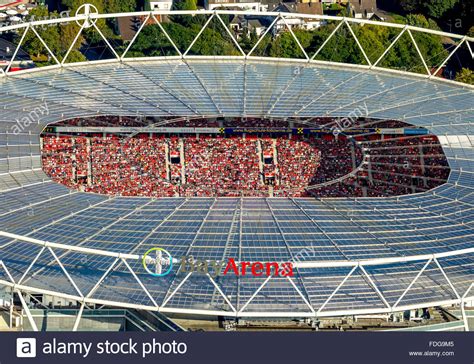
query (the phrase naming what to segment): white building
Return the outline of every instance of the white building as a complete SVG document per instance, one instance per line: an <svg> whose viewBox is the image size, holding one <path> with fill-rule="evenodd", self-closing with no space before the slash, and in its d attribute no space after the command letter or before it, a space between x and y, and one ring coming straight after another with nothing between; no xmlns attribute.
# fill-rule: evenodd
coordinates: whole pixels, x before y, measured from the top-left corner
<svg viewBox="0 0 474 364"><path fill-rule="evenodd" d="M205 6L206 10L213 10L217 8L228 8L242 10L265 11L260 1L250 0L205 0Z"/></svg>
<svg viewBox="0 0 474 364"><path fill-rule="evenodd" d="M376 4L376 0L350 0L349 8L353 17L357 19L370 19L375 15L377 8Z"/></svg>
<svg viewBox="0 0 474 364"><path fill-rule="evenodd" d="M153 0L155 1L150 1L150 4L151 10L171 10L173 3L173 1L171 0Z"/></svg>
<svg viewBox="0 0 474 364"><path fill-rule="evenodd" d="M272 10L273 11L287 13L298 13L316 15L322 15L323 13L321 3L314 1L307 1L303 2L292 2L282 3ZM276 28L278 31L282 30L286 30L286 24L291 27L295 27L303 29L310 30L318 28L321 26L321 20L308 18L294 17L296 18L289 18L285 19L286 23L282 20L277 21Z"/></svg>

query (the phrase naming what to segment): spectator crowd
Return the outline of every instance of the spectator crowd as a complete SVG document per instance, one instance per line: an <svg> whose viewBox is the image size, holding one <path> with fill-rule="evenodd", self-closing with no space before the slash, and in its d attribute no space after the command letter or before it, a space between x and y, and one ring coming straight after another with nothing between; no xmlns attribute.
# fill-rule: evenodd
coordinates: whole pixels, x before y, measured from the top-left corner
<svg viewBox="0 0 474 364"><path fill-rule="evenodd" d="M432 136L389 136L374 135L357 137L357 143L352 139L343 135L324 134L319 136L289 135L279 136L250 134L246 135L185 134L172 136L155 134L140 134L130 137L107 134L77 134L73 135L42 135L43 170L56 181L65 185L82 191L113 195L162 197L183 196L316 196L320 197L365 196L372 197L398 195L423 191L442 184L448 178L449 170L446 159L436 137Z"/></svg>

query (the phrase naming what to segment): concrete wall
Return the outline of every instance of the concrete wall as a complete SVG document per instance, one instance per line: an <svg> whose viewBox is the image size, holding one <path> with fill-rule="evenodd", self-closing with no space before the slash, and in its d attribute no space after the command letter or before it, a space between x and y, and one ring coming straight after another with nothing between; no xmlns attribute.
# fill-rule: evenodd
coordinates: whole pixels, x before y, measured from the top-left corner
<svg viewBox="0 0 474 364"><path fill-rule="evenodd" d="M2 312L4 311L0 312L0 331L7 330L9 330L9 316L8 312Z"/></svg>
<svg viewBox="0 0 474 364"><path fill-rule="evenodd" d="M90 317L84 316L81 320L77 331L123 331L125 327L125 317ZM59 315L52 315L48 316L33 316L39 331L72 331L76 318L75 316ZM26 331L32 331L32 328L26 316L24 317L23 330Z"/></svg>

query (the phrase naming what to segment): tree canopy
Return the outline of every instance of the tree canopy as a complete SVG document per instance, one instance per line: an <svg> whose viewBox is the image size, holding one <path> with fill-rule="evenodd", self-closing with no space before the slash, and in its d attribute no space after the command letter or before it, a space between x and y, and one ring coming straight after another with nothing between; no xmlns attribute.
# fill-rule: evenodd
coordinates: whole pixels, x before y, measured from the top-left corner
<svg viewBox="0 0 474 364"><path fill-rule="evenodd" d="M381 57L384 51L399 34L402 29L371 25L350 24L351 32L346 25L342 25L316 56L317 60L356 64L368 64L363 53L352 36L352 32L356 35L369 60L374 63ZM231 37L217 18L213 18L189 51L189 55L241 55ZM157 24L151 24L144 27L126 56L132 57L177 55L179 54ZM427 73L423 63L408 33L405 32L380 61L379 66L423 73ZM175 15L160 23L181 52L186 51L209 17L208 15ZM281 58L304 58L304 54L289 30L276 32L269 32L256 48L253 55ZM448 55L448 49L454 46L439 36L413 31L413 37L429 69L437 68ZM74 46L68 60L82 61L92 53L92 60L111 55L104 41L95 28L85 29ZM73 22L67 25L53 25L37 30L56 55L63 57L79 30L78 26ZM315 29L307 30L295 26L292 31L308 56L312 57L339 24L334 21ZM117 12L135 10L138 0L89 0L101 12ZM25 39L24 48L35 60L45 63L51 62L48 52L30 30ZM125 49L126 45L116 32L117 27L113 19L109 20L99 19L96 24L108 40L117 48ZM397 17L395 21L424 28L439 29L435 21L420 14L409 14L405 17ZM253 30L236 37L243 50L247 52L254 47L259 38ZM188 10L197 8L196 0L181 0L174 2L174 9ZM46 16L60 16L56 13L49 13L45 7L39 7L31 11L37 19ZM62 0L63 5L68 6L73 13L85 0ZM427 6L418 0L405 0L401 3L406 9ZM439 1L431 4L440 8L445 2ZM231 17L223 16L223 22L228 25ZM458 73L459 77L466 78L466 70ZM93 49L86 53L85 49Z"/></svg>
<svg viewBox="0 0 474 364"><path fill-rule="evenodd" d="M74 40L80 28L74 23L68 23L66 24L52 24L44 26L40 26L35 28L40 36L45 42L57 58L61 61ZM55 63L50 57L49 53L42 43L33 31L29 30L25 37L22 47L39 65L46 64ZM30 15L36 18L51 17L59 17L59 13L55 12L49 13L46 7L40 6L30 11ZM83 41L83 37L80 36L72 48L76 60L83 61L87 59L78 51Z"/></svg>
<svg viewBox="0 0 474 364"><path fill-rule="evenodd" d="M71 11L76 11L79 7L85 3L89 3L93 5L98 9L99 13L108 13L131 12L137 10L137 0L86 0L88 1L80 0L62 0L62 5L67 8L73 10Z"/></svg>
<svg viewBox="0 0 474 364"><path fill-rule="evenodd" d="M474 85L474 72L471 70L467 68L462 68L456 75L455 81L461 82L469 84Z"/></svg>
<svg viewBox="0 0 474 364"><path fill-rule="evenodd" d="M420 12L428 16L435 18L439 18L443 17L446 13L455 7L461 0L428 0L430 1L422 0L401 0L400 4L404 11L408 13L416 12Z"/></svg>
<svg viewBox="0 0 474 364"><path fill-rule="evenodd" d="M180 0L178 1L174 1L173 4L173 8L176 10L197 10L197 0Z"/></svg>

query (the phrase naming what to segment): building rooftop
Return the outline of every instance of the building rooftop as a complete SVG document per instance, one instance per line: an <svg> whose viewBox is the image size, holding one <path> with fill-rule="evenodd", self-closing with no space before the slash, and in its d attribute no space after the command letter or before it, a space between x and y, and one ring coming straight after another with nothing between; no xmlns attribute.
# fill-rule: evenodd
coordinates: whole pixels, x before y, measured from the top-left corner
<svg viewBox="0 0 474 364"><path fill-rule="evenodd" d="M301 2L284 2L277 5L274 11L278 11L294 13L298 13L316 15L322 15L323 13L322 4L318 2L309 2L305 3Z"/></svg>
<svg viewBox="0 0 474 364"><path fill-rule="evenodd" d="M17 47L17 44L8 41L4 39L0 38L0 61L10 61ZM15 58L15 61L31 61L31 59L27 52L20 48Z"/></svg>
<svg viewBox="0 0 474 364"><path fill-rule="evenodd" d="M350 5L355 12L360 14L361 12L362 14L366 12L373 13L377 10L377 4L376 0L350 0Z"/></svg>

